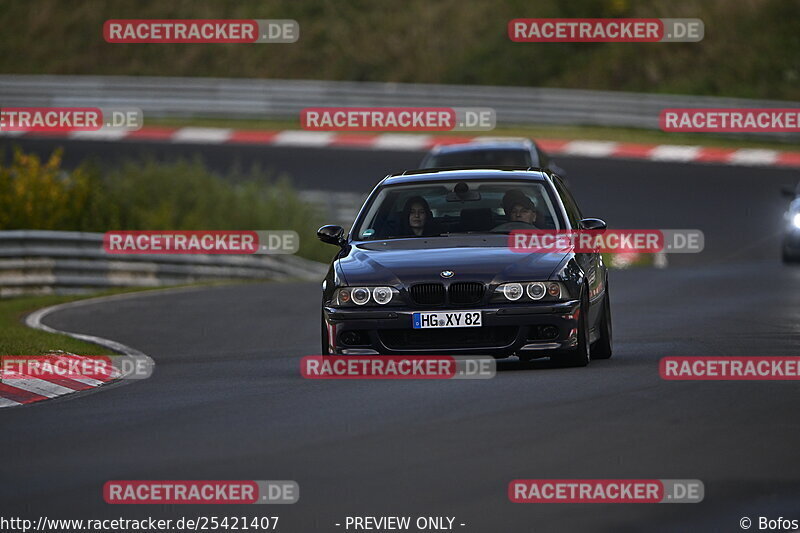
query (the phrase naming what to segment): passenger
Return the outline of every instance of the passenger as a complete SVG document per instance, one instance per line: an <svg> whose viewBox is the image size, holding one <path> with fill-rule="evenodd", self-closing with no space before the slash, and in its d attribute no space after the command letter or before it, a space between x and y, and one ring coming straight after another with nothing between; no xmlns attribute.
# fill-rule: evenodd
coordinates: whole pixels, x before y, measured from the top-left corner
<svg viewBox="0 0 800 533"><path fill-rule="evenodd" d="M519 189L512 189L507 191L502 200L502 204L506 215L510 222L521 222L534 226L537 219L537 212L536 207L532 200Z"/></svg>

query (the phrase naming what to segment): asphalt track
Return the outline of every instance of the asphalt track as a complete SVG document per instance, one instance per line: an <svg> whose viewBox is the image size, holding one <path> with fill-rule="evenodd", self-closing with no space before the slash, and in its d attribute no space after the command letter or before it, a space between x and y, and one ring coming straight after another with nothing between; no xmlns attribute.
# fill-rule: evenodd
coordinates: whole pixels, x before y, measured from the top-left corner
<svg viewBox="0 0 800 533"><path fill-rule="evenodd" d="M779 260L779 235L784 202L778 194L781 185L795 183L798 173L779 169L561 158L585 215L603 217L616 228L696 228L705 231L706 251L696 255L671 255L669 268L614 271L610 281L614 309L615 356L580 370L504 362L495 380L479 381L310 381L299 376L299 357L318 352L319 287L316 283L247 285L148 295L60 312L44 320L49 326L116 339L152 355L157 364L153 378L74 399L0 411L0 516L97 517L280 515L282 532L345 531L336 525L349 515L456 516L456 530L484 533L546 531L739 531L740 517L800 518L798 384L789 382L667 382L658 377L658 359L668 355L796 355L800 337L800 268L784 267ZM296 479L302 495L296 505L267 507L109 506L102 501L102 485L109 479ZM290 167L298 185L332 184L342 190L365 190L384 174L414 164L422 154L344 149L304 150L223 146L201 150L217 166L245 154L281 170ZM702 479L706 498L701 504L511 504L507 497L508 482L517 478L595 478ZM103 153L107 163L120 156L120 143L68 143L68 148ZM23 141L46 151L54 141Z"/></svg>

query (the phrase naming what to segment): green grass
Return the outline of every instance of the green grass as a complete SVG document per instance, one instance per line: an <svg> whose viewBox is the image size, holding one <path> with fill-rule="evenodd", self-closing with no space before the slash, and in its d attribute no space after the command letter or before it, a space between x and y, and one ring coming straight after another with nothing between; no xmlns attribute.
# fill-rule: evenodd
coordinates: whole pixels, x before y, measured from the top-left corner
<svg viewBox="0 0 800 533"><path fill-rule="evenodd" d="M38 309L67 302L103 295L121 293L130 291L121 290L89 295L76 296L68 295L24 296L0 300L0 353L4 355L40 355L55 350L62 350L67 352L85 355L93 355L108 354L109 350L105 348L60 334L55 334L27 327L22 320L26 315Z"/></svg>
<svg viewBox="0 0 800 533"><path fill-rule="evenodd" d="M118 230L293 230L300 236L298 255L313 260L328 260L331 248L317 240L316 229L323 224L318 208L302 200L291 185L289 175L279 175L254 167L247 174L234 169L222 175L207 168L200 158L160 163L150 159L121 163L109 172L102 172L89 160L67 173L61 166L62 149L57 149L47 160L15 148L11 162L7 165L0 164L0 230L28 229L99 232Z"/></svg>
<svg viewBox="0 0 800 533"><path fill-rule="evenodd" d="M523 126L500 126L491 131L481 132L437 132L432 135L474 136L478 135L493 136L513 136L562 140L596 140L648 144L668 144L695 145L728 148L756 148L782 150L798 150L797 143L777 139L773 141L763 140L740 139L710 134L672 133L644 129L582 126ZM183 127L209 127L279 131L301 129L298 120L258 120L198 118L193 119L161 118L159 119L146 119L145 126Z"/></svg>

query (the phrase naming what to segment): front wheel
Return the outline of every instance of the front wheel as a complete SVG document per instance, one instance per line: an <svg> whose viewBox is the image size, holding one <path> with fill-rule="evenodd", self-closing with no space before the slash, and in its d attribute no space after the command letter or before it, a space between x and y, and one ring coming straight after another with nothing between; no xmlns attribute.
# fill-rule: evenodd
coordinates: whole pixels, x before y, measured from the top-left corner
<svg viewBox="0 0 800 533"><path fill-rule="evenodd" d="M329 342L328 333L324 316L324 312L321 310L321 355L330 355L330 349Z"/></svg>
<svg viewBox="0 0 800 533"><path fill-rule="evenodd" d="M578 322L577 335L578 339L577 346L561 356L561 360L566 366L575 367L583 367L587 366L590 360L589 323L588 319L589 307L588 295L584 292L578 312Z"/></svg>
<svg viewBox="0 0 800 533"><path fill-rule="evenodd" d="M602 316L598 328L601 335L596 342L591 346L591 358L596 360L599 359L609 359L612 355L612 329L611 312L608 287L606 283Z"/></svg>

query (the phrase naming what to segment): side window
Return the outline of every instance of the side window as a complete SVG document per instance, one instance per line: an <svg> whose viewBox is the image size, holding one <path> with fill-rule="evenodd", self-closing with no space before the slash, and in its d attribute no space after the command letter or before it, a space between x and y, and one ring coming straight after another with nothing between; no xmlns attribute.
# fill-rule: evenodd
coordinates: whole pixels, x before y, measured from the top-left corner
<svg viewBox="0 0 800 533"><path fill-rule="evenodd" d="M558 193L563 203L572 228L577 229L581 228L579 222L583 218L575 201L571 194L564 186L560 179L553 179Z"/></svg>

